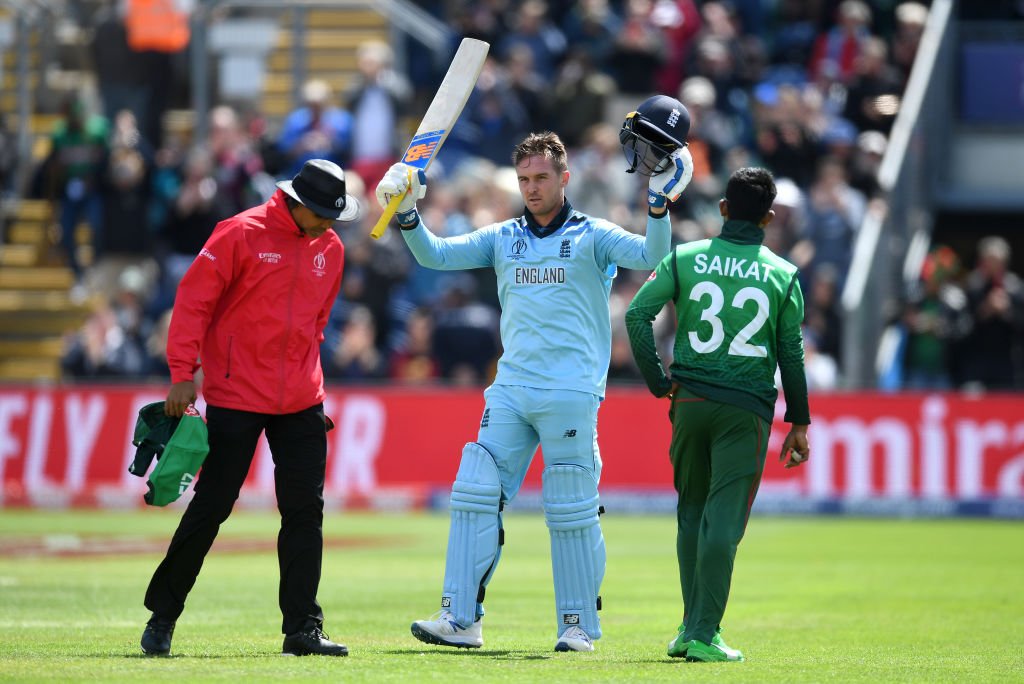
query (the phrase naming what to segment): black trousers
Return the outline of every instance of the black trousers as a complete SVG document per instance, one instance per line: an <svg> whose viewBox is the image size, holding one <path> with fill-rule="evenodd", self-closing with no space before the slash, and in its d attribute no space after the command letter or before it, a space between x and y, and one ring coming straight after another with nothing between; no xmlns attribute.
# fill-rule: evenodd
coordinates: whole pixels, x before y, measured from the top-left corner
<svg viewBox="0 0 1024 684"><path fill-rule="evenodd" d="M322 626L323 614L316 597L321 574L323 543L322 529L326 459L326 421L321 404L294 414L271 415L207 406L207 417L210 451L195 485L195 492L170 543L166 556L154 573L145 596L145 606L159 617L175 620L183 611L187 595L192 588L222 523L228 518L248 473L260 434L265 431L275 466L275 489L281 524L277 545L280 570L279 604L283 616L282 631L287 634Z"/></svg>

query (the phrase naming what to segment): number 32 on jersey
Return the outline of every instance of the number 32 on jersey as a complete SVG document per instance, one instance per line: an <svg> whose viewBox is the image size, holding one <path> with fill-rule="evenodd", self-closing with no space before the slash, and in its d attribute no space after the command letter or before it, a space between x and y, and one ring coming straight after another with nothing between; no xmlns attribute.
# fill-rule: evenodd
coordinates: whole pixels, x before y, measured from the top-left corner
<svg viewBox="0 0 1024 684"><path fill-rule="evenodd" d="M693 349L698 353L707 354L715 352L725 342L725 329L720 315L725 305L725 296L720 286L713 281L701 281L694 286L689 295L689 299L704 305L700 320L709 324L711 329L711 336L703 340L697 331L689 331L688 338ZM750 344L749 340L758 333L768 319L770 306L768 296L763 290L753 287L745 287L736 292L730 303L731 308L743 310L749 301L755 302L757 307L754 317L736 334L729 344L728 353L735 356L767 358L766 346Z"/></svg>

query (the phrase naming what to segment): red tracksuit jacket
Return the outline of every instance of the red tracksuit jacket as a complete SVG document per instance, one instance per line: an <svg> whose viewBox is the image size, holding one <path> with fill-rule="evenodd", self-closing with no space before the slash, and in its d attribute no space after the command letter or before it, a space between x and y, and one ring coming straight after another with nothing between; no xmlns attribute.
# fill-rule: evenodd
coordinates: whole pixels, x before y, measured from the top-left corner
<svg viewBox="0 0 1024 684"><path fill-rule="evenodd" d="M219 223L179 284L170 325L167 354L172 383L190 380L200 363L204 371L202 393L208 405L269 414L293 413L322 402L325 396L319 350L329 313L341 286L344 247L333 229L315 240L300 233L286 206L284 193L279 190L269 201Z"/></svg>

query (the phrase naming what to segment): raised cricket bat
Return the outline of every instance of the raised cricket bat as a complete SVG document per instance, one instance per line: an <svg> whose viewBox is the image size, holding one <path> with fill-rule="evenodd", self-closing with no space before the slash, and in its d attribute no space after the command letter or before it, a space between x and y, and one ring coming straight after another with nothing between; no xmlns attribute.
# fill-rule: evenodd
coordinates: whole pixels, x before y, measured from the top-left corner
<svg viewBox="0 0 1024 684"><path fill-rule="evenodd" d="M464 37L445 76L401 160L405 164L425 171L439 151L460 114L476 83L489 49L488 42ZM376 239L382 235L403 197L397 194L390 201L371 232L371 236Z"/></svg>

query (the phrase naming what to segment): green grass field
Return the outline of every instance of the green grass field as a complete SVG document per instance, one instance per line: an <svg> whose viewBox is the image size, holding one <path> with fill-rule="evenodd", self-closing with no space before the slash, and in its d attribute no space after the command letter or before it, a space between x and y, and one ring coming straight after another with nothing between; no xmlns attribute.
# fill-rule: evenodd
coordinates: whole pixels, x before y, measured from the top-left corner
<svg viewBox="0 0 1024 684"><path fill-rule="evenodd" d="M690 664L665 657L665 647L682 615L674 553L674 521L668 516L604 516L609 562L604 586L603 637L593 654L557 654L552 651L555 635L547 533L540 513L508 514L504 556L488 594L482 650L458 651L422 645L408 634L411 620L432 614L439 599L448 518L437 514L330 515L324 526L328 543L320 592L329 635L350 646L350 658L280 658L280 616L277 608L276 515L238 512L225 524L178 624L170 659L142 658L137 641L148 615L141 603L147 582L177 522L178 511L144 510L117 512L1 512L0 517L0 680L269 681L311 679L323 681L570 682L698 681L781 682L868 681L878 682L1024 681L1024 526L1015 522L816 519L754 517L740 550L725 625L727 642L745 652L748 662L735 664ZM51 548L77 549L77 554L54 556L27 548L45 539ZM81 553L102 546L112 550L107 556Z"/></svg>

